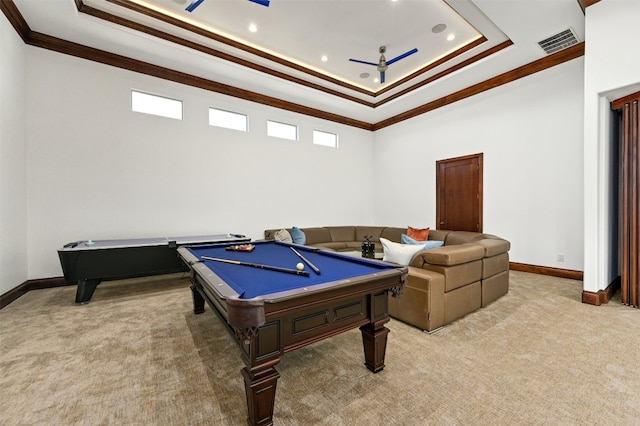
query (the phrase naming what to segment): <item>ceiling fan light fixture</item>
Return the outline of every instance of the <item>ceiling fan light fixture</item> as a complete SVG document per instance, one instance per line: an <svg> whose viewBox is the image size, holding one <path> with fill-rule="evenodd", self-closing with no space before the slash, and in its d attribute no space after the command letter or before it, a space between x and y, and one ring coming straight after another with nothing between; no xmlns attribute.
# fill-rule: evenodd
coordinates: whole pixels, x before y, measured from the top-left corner
<svg viewBox="0 0 640 426"><path fill-rule="evenodd" d="M376 82L385 83L385 73L389 65L390 65L413 54L418 52L417 48L412 49L402 54L387 61L384 55L386 51L386 46L380 46L379 49L380 56L378 64L376 63L350 58L349 61L360 63L368 65L376 66L377 70L380 74L380 78L373 81Z"/></svg>

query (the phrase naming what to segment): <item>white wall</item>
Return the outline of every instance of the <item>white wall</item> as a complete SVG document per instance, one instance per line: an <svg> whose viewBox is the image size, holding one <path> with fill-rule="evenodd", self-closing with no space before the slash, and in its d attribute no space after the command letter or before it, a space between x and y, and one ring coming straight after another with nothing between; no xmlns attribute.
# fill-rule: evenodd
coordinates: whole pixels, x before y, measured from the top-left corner
<svg viewBox="0 0 640 426"><path fill-rule="evenodd" d="M25 69L24 44L4 15L0 13L0 217L0 294L3 294L27 280L27 274L26 171L26 157L24 123L24 75Z"/></svg>
<svg viewBox="0 0 640 426"><path fill-rule="evenodd" d="M263 238L263 229L276 227L354 224L372 224L371 142L373 137L370 132L287 112L36 48L27 48L28 172L28 254L30 279L62 275L56 250L66 243L78 240L214 234L232 232L245 234L255 239ZM184 100L184 120L180 121L131 112L131 88ZM249 114L250 132L244 133L210 127L207 122L209 105ZM266 119L300 125L300 141L290 141L266 137ZM312 129L338 133L340 148L336 149L312 145Z"/></svg>
<svg viewBox="0 0 640 426"><path fill-rule="evenodd" d="M616 239L610 224L613 220L611 205L611 144L618 142L611 139L612 116L609 111L609 101L640 90L640 57L637 53L640 42L640 35L637 30L640 4L637 0L602 0L586 9L586 35L584 105L584 173L585 249L584 290L594 292L606 288L619 274L618 266L608 253L619 248L614 246Z"/></svg>
<svg viewBox="0 0 640 426"><path fill-rule="evenodd" d="M511 242L510 258L514 262L576 270L583 270L583 185L582 151L583 129L583 58L579 58L376 132L375 137L374 166L377 172L374 189L376 201L374 222L400 226L435 227L435 162L439 160L483 152L484 163L483 184L483 231L508 238ZM565 255L565 262L556 261L559 254Z"/></svg>

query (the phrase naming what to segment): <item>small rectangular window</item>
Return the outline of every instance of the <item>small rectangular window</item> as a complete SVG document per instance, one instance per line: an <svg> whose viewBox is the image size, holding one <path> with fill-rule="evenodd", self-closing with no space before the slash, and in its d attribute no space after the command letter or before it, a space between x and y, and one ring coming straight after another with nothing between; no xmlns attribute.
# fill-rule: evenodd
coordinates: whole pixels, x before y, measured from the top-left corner
<svg viewBox="0 0 640 426"><path fill-rule="evenodd" d="M132 111L181 120L183 116L182 101L136 91L132 89Z"/></svg>
<svg viewBox="0 0 640 426"><path fill-rule="evenodd" d="M297 126L278 122L267 120L267 132L268 136L292 140L297 140Z"/></svg>
<svg viewBox="0 0 640 426"><path fill-rule="evenodd" d="M313 132L313 144L336 148L338 147L338 135L333 133L326 132L315 130Z"/></svg>
<svg viewBox="0 0 640 426"><path fill-rule="evenodd" d="M213 108L209 108L209 125L218 127L247 132L248 129L247 122L248 124L247 115Z"/></svg>

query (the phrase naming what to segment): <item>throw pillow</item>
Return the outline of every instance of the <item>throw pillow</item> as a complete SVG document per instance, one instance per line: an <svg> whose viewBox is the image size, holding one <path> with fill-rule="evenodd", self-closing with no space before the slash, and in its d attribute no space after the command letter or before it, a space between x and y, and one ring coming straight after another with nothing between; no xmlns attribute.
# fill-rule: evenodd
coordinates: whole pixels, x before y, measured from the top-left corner
<svg viewBox="0 0 640 426"><path fill-rule="evenodd" d="M401 243L404 244L410 244L414 245L416 244L423 245L425 250L426 250L439 247L443 245L445 243L442 241L437 240L421 241L417 241L409 237L405 234L401 234Z"/></svg>
<svg viewBox="0 0 640 426"><path fill-rule="evenodd" d="M444 244L444 241L435 240L432 240L424 242L424 249L427 250L435 248L440 247Z"/></svg>
<svg viewBox="0 0 640 426"><path fill-rule="evenodd" d="M416 244L414 245L396 243L384 238L380 238L380 241L383 247L384 255L383 260L386 261L399 264L404 266L408 266L415 254L423 250L425 246Z"/></svg>
<svg viewBox="0 0 640 426"><path fill-rule="evenodd" d="M279 241L287 243L293 243L292 238L289 232L285 229L281 229L274 234L274 240Z"/></svg>
<svg viewBox="0 0 640 426"><path fill-rule="evenodd" d="M407 233L408 236L413 239L419 241L427 241L430 228L414 228L410 226L408 226Z"/></svg>
<svg viewBox="0 0 640 426"><path fill-rule="evenodd" d="M423 244L426 242L424 241L418 241L410 237L406 234L401 234L401 243L404 244Z"/></svg>
<svg viewBox="0 0 640 426"><path fill-rule="evenodd" d="M299 228L295 226L291 228L291 233L290 233L292 240L293 243L302 245L306 244L306 236L304 232Z"/></svg>

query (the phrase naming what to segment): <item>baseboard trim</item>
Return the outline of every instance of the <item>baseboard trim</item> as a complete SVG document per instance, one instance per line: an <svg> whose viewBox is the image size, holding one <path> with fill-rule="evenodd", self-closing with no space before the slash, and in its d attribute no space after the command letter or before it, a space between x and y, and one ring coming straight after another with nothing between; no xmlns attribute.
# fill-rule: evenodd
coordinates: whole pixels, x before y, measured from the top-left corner
<svg viewBox="0 0 640 426"><path fill-rule="evenodd" d="M6 293L0 295L0 310L31 290L59 287L69 285L62 276L50 278L28 280ZM526 272L577 280L583 280L583 272L579 271L541 266L513 262L509 262L510 269L516 271ZM583 291L582 299L583 303L598 305L602 303L607 303L620 286L620 278L618 277L605 290L601 290L597 293Z"/></svg>
<svg viewBox="0 0 640 426"><path fill-rule="evenodd" d="M71 285L65 281L63 277L55 277L51 278L28 280L9 291L1 295L0 296L0 310L28 292L34 290L58 287Z"/></svg>
<svg viewBox="0 0 640 426"><path fill-rule="evenodd" d="M533 265L514 262L509 263L510 270L533 273L538 274L570 279L578 280L582 281L583 279L584 273L581 271L565 269L550 267Z"/></svg>
<svg viewBox="0 0 640 426"><path fill-rule="evenodd" d="M604 289L597 292L583 291L582 296L582 303L589 304L597 306L608 303L612 298L615 293L620 289L621 285L621 278L622 277L618 276Z"/></svg>

